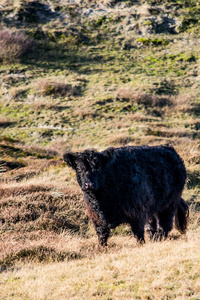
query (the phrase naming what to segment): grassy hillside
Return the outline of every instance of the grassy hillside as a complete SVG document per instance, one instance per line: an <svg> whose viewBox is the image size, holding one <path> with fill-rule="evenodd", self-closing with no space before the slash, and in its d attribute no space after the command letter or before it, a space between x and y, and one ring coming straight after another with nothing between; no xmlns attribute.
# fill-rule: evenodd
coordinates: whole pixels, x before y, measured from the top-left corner
<svg viewBox="0 0 200 300"><path fill-rule="evenodd" d="M0 6L0 232L0 279L2 299L200 299L200 287L199 283L200 265L199 239L200 229L200 38L200 5L198 1L118 1L54 1L2 0ZM94 230L85 213L83 199L74 174L62 161L62 153L67 150L80 151L90 147L102 150L109 146L138 145L143 144L153 145L172 144L184 160L188 176L183 196L190 206L190 218L187 236L182 236L173 229L167 241L156 243L148 241L143 247L139 247L125 224L113 230L106 249L99 248Z"/></svg>

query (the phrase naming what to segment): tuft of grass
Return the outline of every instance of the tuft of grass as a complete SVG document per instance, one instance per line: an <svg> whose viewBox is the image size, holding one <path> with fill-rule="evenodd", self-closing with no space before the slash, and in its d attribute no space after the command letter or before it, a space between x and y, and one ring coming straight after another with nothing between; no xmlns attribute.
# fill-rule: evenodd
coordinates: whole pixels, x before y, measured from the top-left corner
<svg viewBox="0 0 200 300"><path fill-rule="evenodd" d="M0 30L0 61L4 63L9 62L15 62L19 59L25 56L31 52L32 52L33 48L33 41L25 35L22 33L16 32L9 29L2 29L4 30Z"/></svg>
<svg viewBox="0 0 200 300"><path fill-rule="evenodd" d="M75 95L79 93L80 89L78 86L73 86L69 84L57 82L53 82L48 80L42 79L44 80L40 80L37 84L37 90L40 93L44 96L62 97L71 95Z"/></svg>
<svg viewBox="0 0 200 300"><path fill-rule="evenodd" d="M16 101L21 100L27 96L27 90L21 88L17 88L13 87L15 88L10 89L10 92L9 93L12 99Z"/></svg>
<svg viewBox="0 0 200 300"><path fill-rule="evenodd" d="M3 231L8 229L17 231L21 227L20 231L39 230L46 230L50 231L61 232L64 230L70 230L70 231L78 234L85 235L88 228L88 219L85 214L82 201L80 201L80 193L76 194L69 190L65 190L65 193L58 193L51 191L49 187L44 187L37 185L31 185L26 188L16 189L0 189L1 201L0 207L3 209L0 214L1 230Z"/></svg>
<svg viewBox="0 0 200 300"><path fill-rule="evenodd" d="M7 270L7 269L12 267L16 262L17 261L25 262L29 261L34 261L34 263L39 262L39 263L44 262L49 263L56 262L60 262L66 260L81 259L81 254L76 252L56 251L54 248L46 247L42 245L40 246L34 247L30 249L31 248L24 248L17 252L11 253L0 260L0 272Z"/></svg>
<svg viewBox="0 0 200 300"><path fill-rule="evenodd" d="M160 86L156 90L156 94L149 94L140 92L135 92L130 88L125 89L123 88L119 89L117 96L121 101L129 102L134 104L135 102L139 106L143 106L147 111L153 114L162 116L164 114L168 115L182 112L183 113L194 113L198 112L198 105L191 96L182 94L176 96L172 95L165 95L165 92L163 95L159 95L160 91Z"/></svg>
<svg viewBox="0 0 200 300"><path fill-rule="evenodd" d="M154 83L154 87L150 91L158 95L177 95L178 93L179 92L177 87L173 80L169 80L165 79L164 80Z"/></svg>
<svg viewBox="0 0 200 300"><path fill-rule="evenodd" d="M193 171L195 172L188 171L188 173L187 188L190 189L197 187L200 187L200 172L198 171ZM199 161L196 162L199 163Z"/></svg>
<svg viewBox="0 0 200 300"><path fill-rule="evenodd" d="M157 107L162 108L166 106L170 106L173 104L172 99L171 97L155 95L151 94L147 94L139 92L135 92L135 94L132 89L120 89L118 92L118 97L123 101L131 102L133 103L137 103L138 105L142 105L146 107Z"/></svg>
<svg viewBox="0 0 200 300"><path fill-rule="evenodd" d="M10 161L0 160L0 173L2 173L6 172L10 170L17 169L25 166L25 164L21 162L15 161Z"/></svg>
<svg viewBox="0 0 200 300"><path fill-rule="evenodd" d="M148 45L157 46L161 46L159 45L165 46L169 44L170 42L171 41L167 39L157 38L138 38L138 40L137 41L141 43L145 46L150 46Z"/></svg>
<svg viewBox="0 0 200 300"><path fill-rule="evenodd" d="M1 116L0 119L0 128L3 127L5 128L6 127L14 125L14 122L12 121L8 118ZM2 139L2 137L0 137L0 142Z"/></svg>

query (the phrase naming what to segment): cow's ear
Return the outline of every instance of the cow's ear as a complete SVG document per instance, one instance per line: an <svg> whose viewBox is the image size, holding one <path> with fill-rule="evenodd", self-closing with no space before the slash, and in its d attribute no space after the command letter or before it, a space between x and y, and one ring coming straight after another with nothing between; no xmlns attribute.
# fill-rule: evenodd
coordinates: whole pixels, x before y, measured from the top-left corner
<svg viewBox="0 0 200 300"><path fill-rule="evenodd" d="M67 165L72 168L75 169L76 169L76 165L77 153L67 152L65 154L64 152L63 158Z"/></svg>
<svg viewBox="0 0 200 300"><path fill-rule="evenodd" d="M113 157L115 148L111 147L101 152L102 156L102 160L104 165L108 163L112 158Z"/></svg>

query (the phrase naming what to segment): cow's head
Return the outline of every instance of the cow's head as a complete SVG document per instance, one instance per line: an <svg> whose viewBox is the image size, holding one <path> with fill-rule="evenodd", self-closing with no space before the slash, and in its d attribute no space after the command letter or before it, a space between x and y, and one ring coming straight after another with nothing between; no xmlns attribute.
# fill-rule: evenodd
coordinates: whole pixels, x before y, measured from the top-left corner
<svg viewBox="0 0 200 300"><path fill-rule="evenodd" d="M94 150L86 150L82 152L77 153L67 152L63 155L64 160L68 166L74 169L76 173L77 180L81 188L84 192L88 192L95 191L99 190L102 181L105 174L104 171L107 164L111 159L113 154L114 148L110 148L102 152L98 152Z"/></svg>

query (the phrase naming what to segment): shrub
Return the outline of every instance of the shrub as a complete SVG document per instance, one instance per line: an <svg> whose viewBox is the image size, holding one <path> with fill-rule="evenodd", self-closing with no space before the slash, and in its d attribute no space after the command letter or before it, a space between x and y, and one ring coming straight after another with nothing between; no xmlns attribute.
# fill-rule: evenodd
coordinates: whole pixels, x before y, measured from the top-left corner
<svg viewBox="0 0 200 300"><path fill-rule="evenodd" d="M15 32L11 30L5 29L1 30L0 31L0 61L5 62L12 62L26 55L30 52L32 51L33 45L33 41L28 38L22 33Z"/></svg>
<svg viewBox="0 0 200 300"><path fill-rule="evenodd" d="M47 80L43 79L44 80L40 80L37 85L37 90L38 88L39 93L45 96L50 96L50 95L54 97L59 97L59 96L63 97L67 95L75 95L79 93L80 88L81 87L77 86L72 87L72 85L64 83L56 82L51 82Z"/></svg>
<svg viewBox="0 0 200 300"><path fill-rule="evenodd" d="M126 101L139 104L139 105L143 105L146 107L159 107L161 108L166 106L170 106L172 105L172 101L170 97L164 96L155 95L151 94L142 93L138 92L134 93L131 88L127 89L120 89L118 92L118 96L121 101Z"/></svg>

